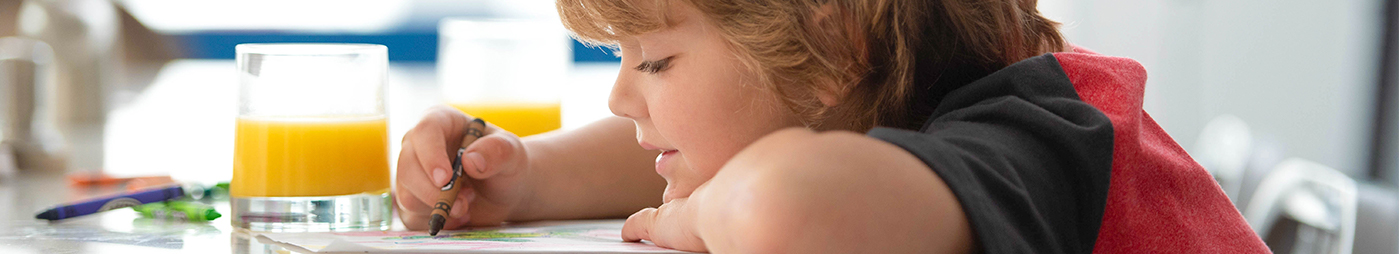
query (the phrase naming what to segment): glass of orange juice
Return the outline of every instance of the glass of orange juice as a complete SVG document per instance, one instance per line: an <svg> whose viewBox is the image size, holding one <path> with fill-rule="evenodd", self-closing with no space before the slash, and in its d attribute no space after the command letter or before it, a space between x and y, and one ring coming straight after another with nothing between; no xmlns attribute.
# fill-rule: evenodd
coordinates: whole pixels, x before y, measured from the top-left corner
<svg viewBox="0 0 1400 254"><path fill-rule="evenodd" d="M438 66L439 80L442 86L444 99L448 104L468 114L485 120L522 137L554 130L561 127L560 85L571 63L570 43L566 32L557 20L538 19L468 19L447 18L441 21Z"/></svg>
<svg viewBox="0 0 1400 254"><path fill-rule="evenodd" d="M387 48L381 45L363 44L238 44L236 60L240 81L240 108L236 126L233 178L230 185L232 226L257 231L289 232L387 230L392 222L391 211L387 117L385 113L385 79L387 68Z"/></svg>

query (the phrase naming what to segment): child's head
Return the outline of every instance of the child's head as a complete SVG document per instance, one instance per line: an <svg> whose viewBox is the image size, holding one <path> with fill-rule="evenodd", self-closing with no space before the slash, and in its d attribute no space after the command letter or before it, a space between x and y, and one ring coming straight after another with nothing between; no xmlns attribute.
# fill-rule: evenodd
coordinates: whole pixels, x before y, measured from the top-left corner
<svg viewBox="0 0 1400 254"><path fill-rule="evenodd" d="M876 125L917 128L945 92L1022 59L1065 47L1053 22L1041 17L1035 9L1035 0L719 0L688 1L660 0L557 0L563 23L582 40L598 44L619 46L623 65L610 99L610 107L616 114L636 121L639 142L650 149L671 151L658 158L657 169L668 181L666 199L688 196L698 185L708 180L733 154L764 135L786 127L864 131Z"/></svg>

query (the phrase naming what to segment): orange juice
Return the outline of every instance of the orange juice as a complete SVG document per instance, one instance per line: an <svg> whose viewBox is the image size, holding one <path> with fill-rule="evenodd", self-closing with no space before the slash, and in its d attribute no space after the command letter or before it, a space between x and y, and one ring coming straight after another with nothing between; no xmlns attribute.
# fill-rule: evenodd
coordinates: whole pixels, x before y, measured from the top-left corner
<svg viewBox="0 0 1400 254"><path fill-rule="evenodd" d="M522 137L551 131L561 127L561 108L559 103L453 103L452 106L472 116L477 117Z"/></svg>
<svg viewBox="0 0 1400 254"><path fill-rule="evenodd" d="M271 197L326 196L387 192L390 185L387 121L383 116L360 118L271 118L241 117L237 119L233 177L230 188L230 195L236 197Z"/></svg>

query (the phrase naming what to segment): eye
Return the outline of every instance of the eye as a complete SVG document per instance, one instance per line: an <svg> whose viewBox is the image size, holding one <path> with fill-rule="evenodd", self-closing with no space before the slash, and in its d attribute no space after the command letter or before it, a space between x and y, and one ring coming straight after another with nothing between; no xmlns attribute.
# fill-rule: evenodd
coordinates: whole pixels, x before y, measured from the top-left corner
<svg viewBox="0 0 1400 254"><path fill-rule="evenodd" d="M673 56L653 61L644 61L634 68L639 71L654 74L659 72L664 71L670 67L669 62L675 57Z"/></svg>

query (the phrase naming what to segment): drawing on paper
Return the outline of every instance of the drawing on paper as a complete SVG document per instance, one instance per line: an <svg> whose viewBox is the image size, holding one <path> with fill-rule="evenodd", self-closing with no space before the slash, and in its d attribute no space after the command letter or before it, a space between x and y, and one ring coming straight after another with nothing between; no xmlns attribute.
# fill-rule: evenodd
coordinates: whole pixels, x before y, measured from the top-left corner
<svg viewBox="0 0 1400 254"><path fill-rule="evenodd" d="M661 248L647 243L623 242L620 235L622 220L607 221L583 221L532 223L493 228L439 232L439 236L430 236L421 231L391 231L279 234L263 234L272 240L302 247L312 252L366 251L377 252L451 252L479 250L506 250L531 252L535 251L592 252L598 251L613 252L674 253L677 251Z"/></svg>
<svg viewBox="0 0 1400 254"><path fill-rule="evenodd" d="M544 233L506 233L493 230L492 231L470 232L464 232L449 234L444 234L437 236L419 236L387 237L382 239L387 240L396 239L409 240L427 239L448 240L469 240L490 241L513 242L527 242L528 240L522 238L541 237L554 234Z"/></svg>
<svg viewBox="0 0 1400 254"><path fill-rule="evenodd" d="M441 234L437 236L419 235L393 236L381 238L381 240L423 240L466 241L524 242L533 242L539 238L563 238L575 240L616 242L619 237L618 233L620 229L580 226L562 226L558 227L547 227L524 230L499 229L495 230L452 232Z"/></svg>

